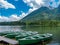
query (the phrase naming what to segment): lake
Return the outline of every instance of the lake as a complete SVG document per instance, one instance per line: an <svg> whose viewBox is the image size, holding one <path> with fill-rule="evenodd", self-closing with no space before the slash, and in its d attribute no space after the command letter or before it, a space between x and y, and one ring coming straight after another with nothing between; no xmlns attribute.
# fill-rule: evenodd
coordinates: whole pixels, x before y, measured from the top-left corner
<svg viewBox="0 0 60 45"><path fill-rule="evenodd" d="M7 31L16 31L23 30L30 31L28 30L33 31L37 31L42 34L45 33L52 33L53 35L53 40L48 44L46 45L60 45L60 27L46 27L34 26L0 26L0 32Z"/></svg>

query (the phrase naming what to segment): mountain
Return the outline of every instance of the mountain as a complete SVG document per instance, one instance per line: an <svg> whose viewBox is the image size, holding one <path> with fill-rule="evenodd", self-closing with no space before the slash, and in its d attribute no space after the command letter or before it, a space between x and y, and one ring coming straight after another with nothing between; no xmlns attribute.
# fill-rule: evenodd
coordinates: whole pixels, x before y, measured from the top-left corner
<svg viewBox="0 0 60 45"><path fill-rule="evenodd" d="M42 7L36 10L29 14L20 21L23 22L33 22L43 20L60 20L60 4L59 7L58 7L54 9L50 9L47 7Z"/></svg>
<svg viewBox="0 0 60 45"><path fill-rule="evenodd" d="M59 20L60 20L60 4L59 7L55 9L54 8L54 12L56 16L56 18L54 19Z"/></svg>

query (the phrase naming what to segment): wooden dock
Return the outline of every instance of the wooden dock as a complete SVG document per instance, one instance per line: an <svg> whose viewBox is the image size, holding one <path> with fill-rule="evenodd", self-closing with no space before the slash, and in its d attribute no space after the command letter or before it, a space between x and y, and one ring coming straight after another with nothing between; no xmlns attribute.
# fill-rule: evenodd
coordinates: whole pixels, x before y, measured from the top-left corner
<svg viewBox="0 0 60 45"><path fill-rule="evenodd" d="M1 42L5 42L5 44L7 44L10 45L8 44L14 45L18 45L18 41L11 39L1 36L0 37L0 42L3 41Z"/></svg>

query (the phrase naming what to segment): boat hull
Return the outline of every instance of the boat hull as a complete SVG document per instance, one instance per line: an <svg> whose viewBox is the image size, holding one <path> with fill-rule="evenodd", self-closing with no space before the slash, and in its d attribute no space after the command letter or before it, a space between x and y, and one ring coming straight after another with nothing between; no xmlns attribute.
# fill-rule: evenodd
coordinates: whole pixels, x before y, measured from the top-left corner
<svg viewBox="0 0 60 45"><path fill-rule="evenodd" d="M22 45L32 44L40 42L40 40L19 40L19 44Z"/></svg>

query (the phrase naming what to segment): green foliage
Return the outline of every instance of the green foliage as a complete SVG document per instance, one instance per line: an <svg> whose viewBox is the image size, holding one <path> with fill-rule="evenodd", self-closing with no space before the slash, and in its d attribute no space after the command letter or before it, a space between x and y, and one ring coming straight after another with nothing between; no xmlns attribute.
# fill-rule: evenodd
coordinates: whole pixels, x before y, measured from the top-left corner
<svg viewBox="0 0 60 45"><path fill-rule="evenodd" d="M38 21L28 23L28 22L25 24L29 23L27 24L30 25L41 26L50 26L50 27L54 26L55 27L59 25L60 23L59 21L53 20L44 20L42 21Z"/></svg>
<svg viewBox="0 0 60 45"><path fill-rule="evenodd" d="M50 9L46 7L42 7L34 11L19 21L9 22L0 22L0 25L32 25L45 26L51 26L49 27L55 26L53 27L58 26L60 26L60 5L59 7L51 10ZM56 22L56 20L57 20L57 21ZM59 20L59 21L58 22L58 20Z"/></svg>
<svg viewBox="0 0 60 45"><path fill-rule="evenodd" d="M0 25L25 25L25 24L19 21L16 21L12 22L0 22Z"/></svg>
<svg viewBox="0 0 60 45"><path fill-rule="evenodd" d="M0 25L25 25L32 26L30 25L39 26L48 26L52 27L53 25L53 27L60 26L60 21L52 20L37 20L39 21L30 22L26 21L26 22L14 21L16 22L0 22Z"/></svg>

